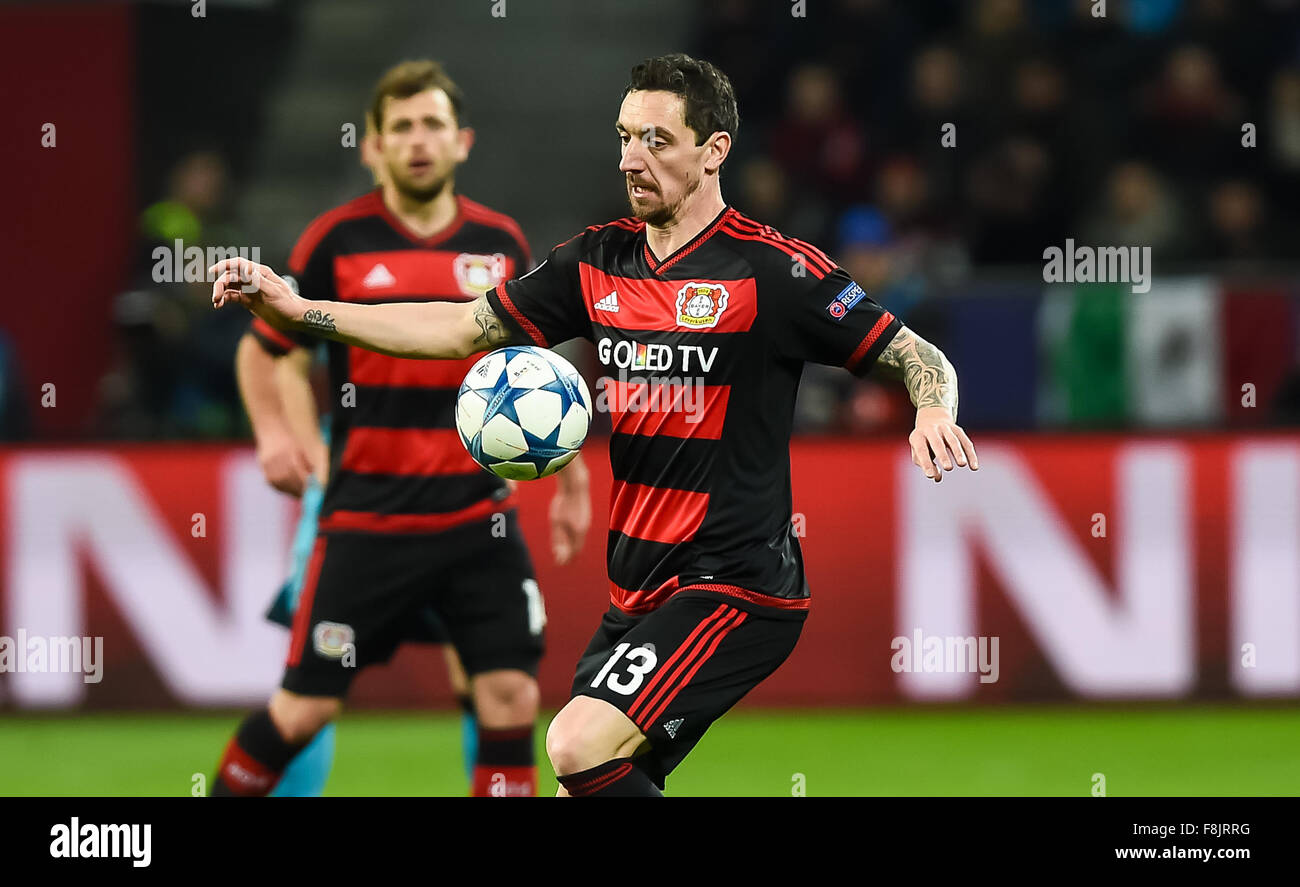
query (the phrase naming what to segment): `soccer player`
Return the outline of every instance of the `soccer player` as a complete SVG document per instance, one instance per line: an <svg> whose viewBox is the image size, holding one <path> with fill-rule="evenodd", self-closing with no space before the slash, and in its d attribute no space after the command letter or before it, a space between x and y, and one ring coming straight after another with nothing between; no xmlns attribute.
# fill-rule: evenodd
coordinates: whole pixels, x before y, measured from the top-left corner
<svg viewBox="0 0 1300 887"><path fill-rule="evenodd" d="M740 214L721 198L720 174L739 128L734 92L727 78L709 63L673 53L634 66L616 122L631 218L592 227L559 246L529 275L500 284L472 305L436 303L375 306L303 300L268 267L233 258L214 265L214 306L237 300L271 323L386 353L435 358L457 357L514 342L549 346L578 336L591 339L609 371L654 365L697 391L669 394L670 411L612 410L612 486L608 562L612 604L577 667L571 699L550 724L546 746L564 795L653 796L709 726L789 657L811 603L792 515L788 443L801 366L808 361L901 378L918 412L910 441L913 462L937 483L954 466L979 467L974 446L956 422L958 380L943 354L882 308L821 251ZM622 405L619 389L644 384L620 378L608 402Z"/></svg>
<svg viewBox="0 0 1300 887"><path fill-rule="evenodd" d="M267 615L270 620L290 630L317 534L328 464L328 416L319 417L315 393L309 379L313 360L328 358L323 341L313 348L295 348L279 360L280 348L268 346L251 331L241 343L236 363L237 375L246 398L271 376L276 380L272 389L263 393L262 402L280 401L284 423L267 420L265 409L255 426L272 432L258 439L258 451L270 485L300 498L300 516L292 546L291 572L278 592ZM462 712L462 746L467 776L472 780L477 752L477 727L467 675L433 607L426 607L411 625L407 640L442 645L452 688ZM288 763L270 796L307 797L322 796L334 760L335 726L332 722L321 728L313 739ZM382 187L387 175L372 110L365 109L365 134L359 149L361 164L371 173L375 187ZM297 453L289 449L290 441L297 443ZM275 435L285 429L289 435Z"/></svg>
<svg viewBox="0 0 1300 887"><path fill-rule="evenodd" d="M267 707L246 717L222 756L212 794L262 795L275 786L288 762L336 717L355 673L369 664L385 661L433 606L459 654L469 678L479 729L472 793L503 796L536 794L532 736L538 701L535 673L543 648L544 608L505 481L479 468L459 442L454 426L454 397L471 361L416 362L333 343L328 359L332 405L328 484L293 623L284 679ZM515 222L454 193L454 169L467 158L474 133L463 125L461 92L436 62L401 63L381 77L372 105L385 171L381 188L321 216L306 229L289 260L305 292L354 302L470 304L488 288L531 265L527 247ZM241 384L268 479L296 493L322 459L288 425L285 394L267 372L247 371L269 354L293 356L316 340L310 333L283 332L255 319L252 346L241 347ZM590 517L585 467L575 461L559 474L551 515L555 555L561 563L577 552ZM296 389L308 388L304 369Z"/></svg>

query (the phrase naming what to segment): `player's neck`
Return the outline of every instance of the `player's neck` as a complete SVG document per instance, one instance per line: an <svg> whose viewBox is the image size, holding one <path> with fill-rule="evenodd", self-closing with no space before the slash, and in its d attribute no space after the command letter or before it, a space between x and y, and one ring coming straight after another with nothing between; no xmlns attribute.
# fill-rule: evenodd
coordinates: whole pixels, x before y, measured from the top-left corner
<svg viewBox="0 0 1300 887"><path fill-rule="evenodd" d="M661 260L666 258L688 243L694 238L723 211L726 205L721 196L720 191L715 190L710 193L700 195L685 208L685 213L663 227L647 226L646 230L647 242L654 255Z"/></svg>
<svg viewBox="0 0 1300 887"><path fill-rule="evenodd" d="M382 198L387 209L413 233L423 238L432 237L451 224L457 214L458 208L453 185L451 181L431 200L421 200L403 194L389 182L382 187Z"/></svg>

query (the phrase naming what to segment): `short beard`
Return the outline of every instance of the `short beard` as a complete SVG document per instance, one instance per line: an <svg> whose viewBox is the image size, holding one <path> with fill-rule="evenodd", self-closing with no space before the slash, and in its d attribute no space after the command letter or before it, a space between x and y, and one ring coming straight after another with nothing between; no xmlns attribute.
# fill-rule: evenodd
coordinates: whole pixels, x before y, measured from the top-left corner
<svg viewBox="0 0 1300 887"><path fill-rule="evenodd" d="M685 191L680 199L674 204L663 203L660 207L652 209L639 209L633 200L630 191L627 194L633 217L653 227L664 227L673 222L681 208L700 187L701 180L688 181Z"/></svg>
<svg viewBox="0 0 1300 887"><path fill-rule="evenodd" d="M403 197L421 203L428 203L437 197L448 187L451 180L449 176L438 180L426 186L415 186L404 182L390 170L389 178L397 192Z"/></svg>
<svg viewBox="0 0 1300 887"><path fill-rule="evenodd" d="M632 213L634 217L652 227L663 227L672 221L674 216L674 207L665 205L652 209L639 209L635 204L631 204Z"/></svg>

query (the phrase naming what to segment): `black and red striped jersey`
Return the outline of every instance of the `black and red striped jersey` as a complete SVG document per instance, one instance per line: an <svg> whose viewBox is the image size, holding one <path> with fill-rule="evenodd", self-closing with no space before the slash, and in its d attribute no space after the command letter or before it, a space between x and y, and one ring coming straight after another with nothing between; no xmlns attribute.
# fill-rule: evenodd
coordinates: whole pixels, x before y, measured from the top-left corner
<svg viewBox="0 0 1300 887"><path fill-rule="evenodd" d="M454 420L456 393L474 358L456 361L430 361L391 357L341 343L328 342L331 469L319 523L321 532L435 532L500 511L509 494L504 482L475 463L458 438ZM385 206L377 190L323 214L309 225L292 251L288 266L303 296L313 299L366 303L406 301L473 301L487 289L531 267L530 251L519 227L512 219L458 195L456 216L446 229L425 239L408 230ZM318 341L308 334L284 333L255 318L251 331L270 352L281 355L296 345L310 345Z"/></svg>
<svg viewBox="0 0 1300 887"><path fill-rule="evenodd" d="M613 604L632 615L652 610L681 588L714 590L764 606L795 610L807 608L809 594L792 516L789 446L796 393L805 361L842 366L864 375L902 325L821 251L727 208L692 240L661 261L649 250L644 223L628 218L592 228L553 249L546 261L524 277L499 284L487 296L495 311L525 337L543 347L581 336L592 341L607 375L597 382L596 406L611 414L610 460L613 474L607 559Z"/></svg>

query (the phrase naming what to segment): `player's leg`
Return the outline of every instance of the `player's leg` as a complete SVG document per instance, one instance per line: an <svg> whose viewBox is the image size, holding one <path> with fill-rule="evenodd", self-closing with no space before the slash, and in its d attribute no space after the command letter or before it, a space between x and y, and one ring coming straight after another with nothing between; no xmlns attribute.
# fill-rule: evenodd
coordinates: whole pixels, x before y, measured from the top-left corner
<svg viewBox="0 0 1300 887"><path fill-rule="evenodd" d="M602 699L581 695L581 688L591 683L604 683L612 667L607 667L616 651L621 654L631 647L623 640L641 620L611 607L579 659L571 699L549 724L546 739L546 749L559 783L556 797L567 797L603 787L606 795L653 796L662 794L641 771L625 765L645 742L645 737L637 726L616 706Z"/></svg>
<svg viewBox="0 0 1300 887"><path fill-rule="evenodd" d="M621 710L603 700L577 695L559 712L547 731L547 752L559 780L558 797L594 794L603 787L601 794L612 796L658 796L662 794L648 776L630 765L633 757L646 741L645 735Z"/></svg>
<svg viewBox="0 0 1300 887"><path fill-rule="evenodd" d="M442 645L450 684L462 711L462 750L467 776L472 780L478 747L478 724L468 676L453 645L449 642Z"/></svg>
<svg viewBox="0 0 1300 887"><path fill-rule="evenodd" d="M335 750L335 726L332 721L320 729L315 736L287 765L279 781L270 794L273 797L319 797L323 794L333 762Z"/></svg>
<svg viewBox="0 0 1300 887"><path fill-rule="evenodd" d="M470 679L478 726L478 744L471 789L473 796L534 796L538 793L534 738L540 695L534 674L520 669L497 668L475 674Z"/></svg>
<svg viewBox="0 0 1300 887"><path fill-rule="evenodd" d="M417 591L406 576L410 566L385 540L361 536L319 537L312 553L294 621L282 688L273 695L268 706L247 716L221 757L212 795L264 796L277 784L290 760L311 742L319 730L336 718L353 677L369 663L385 661L395 649L402 625L399 616L408 610Z"/></svg>
<svg viewBox="0 0 1300 887"><path fill-rule="evenodd" d="M442 649L450 684L462 713L461 727L463 760L467 778L472 781L477 751L478 730L476 716L468 678L458 654L437 610L432 604L424 604L420 609L417 620L412 621L412 630L402 638L408 642L437 645Z"/></svg>
<svg viewBox="0 0 1300 887"><path fill-rule="evenodd" d="M291 628L317 532L318 518L324 490L316 478L311 477L301 500L301 515L292 546L293 563L290 575L268 615L269 619ZM309 743L287 765L279 782L270 794L276 797L317 797L322 795L332 769L335 747L335 731L333 722L325 725Z"/></svg>
<svg viewBox="0 0 1300 887"><path fill-rule="evenodd" d="M212 796L234 795L257 796L273 793L285 796L292 794L319 794L315 786L322 788L332 762L332 729L325 742L316 743L318 732L336 717L340 706L339 698L303 696L278 690L266 708L252 713L240 724L222 756L212 790ZM272 605L268 618L291 628L313 553L320 546L315 540L315 528L321 495L318 486L311 484L303 499L303 509L293 546L293 565L290 576ZM298 766L292 782L281 790L281 784L295 761L313 745L318 750ZM329 760L322 760L321 749L329 751Z"/></svg>
<svg viewBox="0 0 1300 887"><path fill-rule="evenodd" d="M715 592L683 591L624 631L607 638L615 643L598 652L595 641L578 665L571 702L556 717L548 734L548 750L560 781L570 795L656 795L666 779L713 722L775 670L791 653L802 629L804 611L761 607ZM619 621L617 616L606 615L606 623ZM625 719L613 717L611 707Z"/></svg>
<svg viewBox="0 0 1300 887"><path fill-rule="evenodd" d="M439 544L449 548L455 559L445 569L437 605L468 675L478 724L478 746L471 791L476 796L535 796L537 781L533 735L540 696L534 676L544 648L544 609L530 559L513 511L507 517L505 536L493 535L491 521L472 524L441 535Z"/></svg>
<svg viewBox="0 0 1300 887"><path fill-rule="evenodd" d="M310 743L320 730L336 718L341 708L341 698L293 694L281 689L273 695L267 707L254 712L246 717L227 746L218 767L211 795L215 797L226 796L265 796L276 786L289 762Z"/></svg>
<svg viewBox="0 0 1300 887"><path fill-rule="evenodd" d="M463 760L467 778L472 781L477 752L478 730L476 714L468 677L450 636L435 607L430 604L421 607L418 620L404 640L416 643L429 643L441 647L447 669L449 682L462 712L461 725Z"/></svg>

